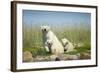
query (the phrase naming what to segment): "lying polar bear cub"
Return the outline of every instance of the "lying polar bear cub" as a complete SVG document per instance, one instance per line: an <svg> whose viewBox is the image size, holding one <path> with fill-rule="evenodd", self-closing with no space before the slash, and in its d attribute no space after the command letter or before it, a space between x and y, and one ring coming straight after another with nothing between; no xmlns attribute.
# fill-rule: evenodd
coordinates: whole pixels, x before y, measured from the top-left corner
<svg viewBox="0 0 100 73"><path fill-rule="evenodd" d="M67 39L65 38L61 40L64 47L64 51L68 52L75 51L73 44Z"/></svg>
<svg viewBox="0 0 100 73"><path fill-rule="evenodd" d="M49 26L41 26L41 28L43 35L43 40L45 48L47 52L51 52L52 54L63 53L64 53L64 49L62 44L58 39L55 34L51 31Z"/></svg>

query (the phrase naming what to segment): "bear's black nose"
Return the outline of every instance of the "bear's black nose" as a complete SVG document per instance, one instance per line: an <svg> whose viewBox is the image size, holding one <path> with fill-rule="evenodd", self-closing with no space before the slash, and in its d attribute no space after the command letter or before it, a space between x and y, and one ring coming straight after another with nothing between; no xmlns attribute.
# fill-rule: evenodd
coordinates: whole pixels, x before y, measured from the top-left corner
<svg viewBox="0 0 100 73"><path fill-rule="evenodd" d="M46 31L46 29L43 30Z"/></svg>

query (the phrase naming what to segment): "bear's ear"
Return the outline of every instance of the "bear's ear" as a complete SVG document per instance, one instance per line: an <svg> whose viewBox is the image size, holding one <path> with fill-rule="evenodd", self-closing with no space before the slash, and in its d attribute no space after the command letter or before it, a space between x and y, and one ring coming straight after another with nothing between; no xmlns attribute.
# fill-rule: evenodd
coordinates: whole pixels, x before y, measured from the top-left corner
<svg viewBox="0 0 100 73"><path fill-rule="evenodd" d="M43 29L43 26L40 26L40 29Z"/></svg>
<svg viewBox="0 0 100 73"><path fill-rule="evenodd" d="M50 27L48 26L45 28L48 30L50 30Z"/></svg>

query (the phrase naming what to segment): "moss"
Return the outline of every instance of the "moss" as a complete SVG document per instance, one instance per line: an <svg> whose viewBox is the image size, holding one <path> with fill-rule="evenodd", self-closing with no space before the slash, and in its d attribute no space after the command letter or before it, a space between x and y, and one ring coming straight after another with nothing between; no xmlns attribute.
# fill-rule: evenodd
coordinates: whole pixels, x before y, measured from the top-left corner
<svg viewBox="0 0 100 73"><path fill-rule="evenodd" d="M46 56L51 54L47 53L45 49L43 48L24 48L23 52L24 51L29 51L33 54L31 55L35 57L38 56Z"/></svg>

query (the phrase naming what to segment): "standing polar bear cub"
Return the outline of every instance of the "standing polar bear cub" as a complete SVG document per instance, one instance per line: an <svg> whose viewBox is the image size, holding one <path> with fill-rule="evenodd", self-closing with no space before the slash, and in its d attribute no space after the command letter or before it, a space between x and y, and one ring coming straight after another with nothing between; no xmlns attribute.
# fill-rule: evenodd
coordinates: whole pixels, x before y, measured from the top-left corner
<svg viewBox="0 0 100 73"><path fill-rule="evenodd" d="M55 54L64 53L64 49L62 44L58 39L55 34L51 31L49 26L41 26L41 28L43 35L43 40L45 48L47 52L52 52L50 53Z"/></svg>

